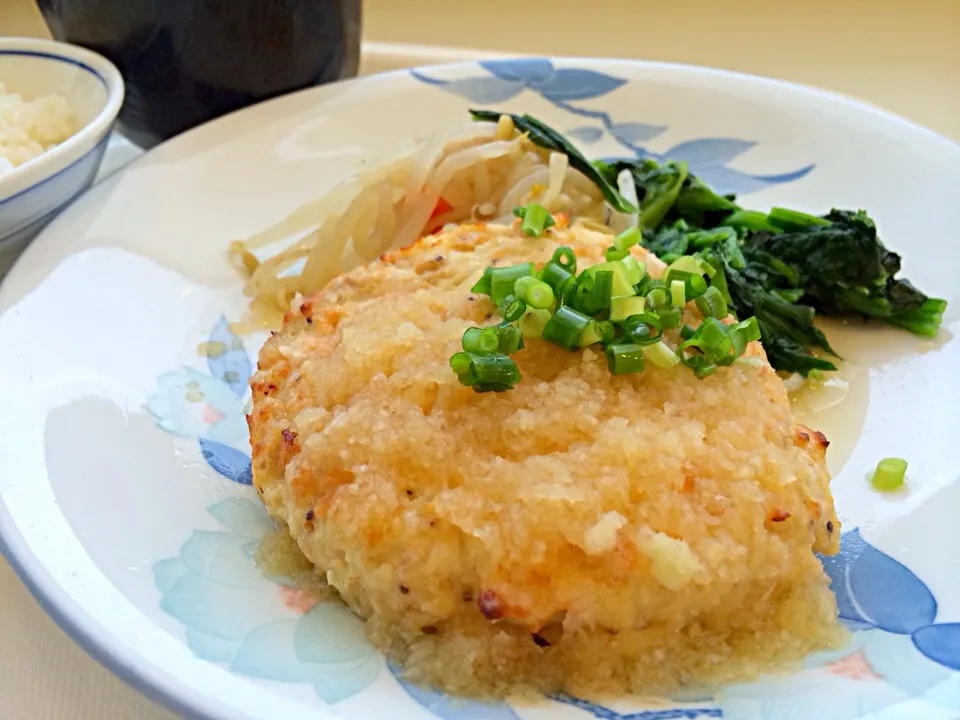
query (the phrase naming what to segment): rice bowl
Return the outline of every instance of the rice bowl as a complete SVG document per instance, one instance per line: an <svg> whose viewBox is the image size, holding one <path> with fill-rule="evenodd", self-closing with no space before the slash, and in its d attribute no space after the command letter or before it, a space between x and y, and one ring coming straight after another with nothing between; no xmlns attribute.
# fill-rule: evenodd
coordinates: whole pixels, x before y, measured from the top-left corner
<svg viewBox="0 0 960 720"><path fill-rule="evenodd" d="M0 278L4 275L33 237L65 207L93 182L105 153L114 121L123 103L124 89L121 74L107 59L87 49L59 42L30 38L0 37L0 77L7 91L7 112L13 115L3 123L15 122L16 128L8 127L0 155L10 156L3 164L17 166L0 173ZM20 102L12 103L10 96L23 98L31 109L27 110ZM52 97L58 100L38 100Z"/></svg>
<svg viewBox="0 0 960 720"><path fill-rule="evenodd" d="M29 100L16 93L8 93L4 84L0 81L0 174L10 171L15 167L35 158L69 138L79 128L76 112L63 97L56 95L46 95Z"/></svg>

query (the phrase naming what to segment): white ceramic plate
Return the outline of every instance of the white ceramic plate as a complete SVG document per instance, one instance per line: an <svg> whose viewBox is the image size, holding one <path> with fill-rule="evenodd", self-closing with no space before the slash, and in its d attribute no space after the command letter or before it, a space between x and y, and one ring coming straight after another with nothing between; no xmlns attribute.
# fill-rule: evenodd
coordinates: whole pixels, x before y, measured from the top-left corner
<svg viewBox="0 0 960 720"><path fill-rule="evenodd" d="M219 120L159 147L90 192L51 225L21 259L0 290L0 535L5 553L46 608L85 648L139 688L191 717L226 718L564 719L959 717L960 695L960 466L956 448L960 416L958 308L960 147L900 119L834 95L762 79L687 67L616 61L528 59L434 67L376 76L289 96ZM854 631L848 648L814 658L796 674L726 688L714 697L679 697L670 705L630 698L598 705L567 697L492 705L462 702L404 685L363 638L358 623L333 601L321 603L262 577L249 557L267 523L250 486L245 425L246 379L260 338L234 338L223 321L244 308L238 281L224 259L228 242L272 226L294 208L326 191L360 163L440 124L462 122L473 104L530 112L578 138L590 154L650 153L685 158L694 171L722 190L747 194L748 205L823 211L832 206L870 209L888 245L905 256L904 273L922 288L951 301L941 335L933 342L879 327L829 330L855 372L846 411L823 416L835 441L829 456L844 531L842 556L828 562L844 620ZM889 496L870 491L863 477L881 456L909 458L909 489ZM197 353L197 346L213 339L224 352L210 360Z"/></svg>

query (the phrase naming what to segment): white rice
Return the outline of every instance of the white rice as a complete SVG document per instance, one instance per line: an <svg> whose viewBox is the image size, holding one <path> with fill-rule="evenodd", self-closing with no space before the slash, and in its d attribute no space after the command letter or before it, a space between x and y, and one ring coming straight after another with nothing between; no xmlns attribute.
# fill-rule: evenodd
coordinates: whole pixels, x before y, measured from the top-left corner
<svg viewBox="0 0 960 720"><path fill-rule="evenodd" d="M38 156L64 141L76 132L79 124L76 111L64 98L56 95L45 95L32 100L26 100L18 93L8 93L4 84L0 81L0 175Z"/></svg>

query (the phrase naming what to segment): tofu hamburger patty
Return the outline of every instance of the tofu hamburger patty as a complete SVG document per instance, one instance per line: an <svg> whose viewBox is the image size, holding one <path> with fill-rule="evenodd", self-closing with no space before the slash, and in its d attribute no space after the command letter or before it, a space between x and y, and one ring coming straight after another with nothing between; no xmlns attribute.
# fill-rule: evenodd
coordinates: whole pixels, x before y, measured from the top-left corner
<svg viewBox="0 0 960 720"><path fill-rule="evenodd" d="M568 352L536 338L514 356L524 380L508 392L479 394L459 384L448 363L466 327L497 321L490 298L469 291L487 265L548 260L557 246L568 245L587 263L602 261L611 236L578 226L530 239L514 228L469 224L448 230L340 276L291 312L260 352L249 418L254 483L270 515L286 525L302 551L355 613L365 619L372 642L400 660L410 678L469 695L503 694L519 686L545 691L643 691L746 677L836 643L841 634L828 581L814 552L836 553L840 535L825 465L826 438L794 421L786 391L756 341L741 360L702 380L681 368L648 367L643 373L613 377L599 348ZM634 247L653 275L663 264ZM695 324L700 318L691 302L684 319Z"/></svg>

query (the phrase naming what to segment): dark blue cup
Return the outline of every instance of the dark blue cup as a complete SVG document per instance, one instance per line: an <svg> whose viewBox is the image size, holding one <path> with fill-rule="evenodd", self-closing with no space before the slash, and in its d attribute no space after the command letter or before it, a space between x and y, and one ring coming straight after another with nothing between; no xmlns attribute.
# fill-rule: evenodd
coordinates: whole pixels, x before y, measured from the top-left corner
<svg viewBox="0 0 960 720"><path fill-rule="evenodd" d="M361 0L37 0L54 38L87 47L109 58L120 70L126 83L126 99L118 119L119 130L136 144L148 147L210 119L251 104L306 87L356 76L359 61Z"/></svg>

